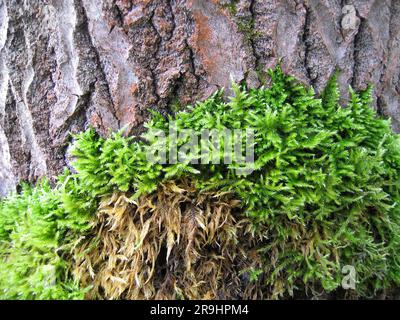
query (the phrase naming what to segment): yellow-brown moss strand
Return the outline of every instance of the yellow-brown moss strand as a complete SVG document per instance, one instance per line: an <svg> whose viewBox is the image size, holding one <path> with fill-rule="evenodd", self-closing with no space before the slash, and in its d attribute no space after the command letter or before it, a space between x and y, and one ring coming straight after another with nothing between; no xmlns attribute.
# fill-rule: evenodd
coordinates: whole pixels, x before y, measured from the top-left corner
<svg viewBox="0 0 400 320"><path fill-rule="evenodd" d="M76 262L75 275L84 286L92 283L93 287L87 298L116 299L225 299L262 297L255 282L251 282L240 272L256 266L260 263L252 238L247 234L251 228L250 222L234 213L240 202L227 193L219 194L215 192L199 193L189 181L171 181L160 185L156 192L139 198L137 202L131 201L126 193L115 193L111 196L103 198L98 210L92 237L87 239L76 249L75 258Z"/></svg>

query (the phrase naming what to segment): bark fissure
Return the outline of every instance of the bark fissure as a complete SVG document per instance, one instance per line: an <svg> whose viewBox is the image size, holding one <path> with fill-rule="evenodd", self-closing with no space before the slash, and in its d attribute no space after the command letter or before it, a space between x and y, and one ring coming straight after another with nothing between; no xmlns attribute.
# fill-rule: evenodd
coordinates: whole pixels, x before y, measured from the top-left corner
<svg viewBox="0 0 400 320"><path fill-rule="evenodd" d="M162 44L162 38L153 22L154 14L155 16L155 11L153 10L150 17L149 18L149 22L150 24L157 36L155 52L154 50L153 55L151 58L153 61L157 61L157 57L160 50L160 48ZM154 103L156 106L160 100L160 96L157 92L157 83L155 70L157 66L153 67L152 68L152 64L149 65L149 70L151 74L152 83L153 93L156 99ZM172 34L171 32L171 36L172 38Z"/></svg>
<svg viewBox="0 0 400 320"><path fill-rule="evenodd" d="M304 45L304 66L307 73L307 76L312 86L314 84L314 80L311 74L311 70L310 68L308 58L309 60L309 54L310 48L309 43L310 23L310 8L306 6L305 7L305 19L302 36L302 42Z"/></svg>
<svg viewBox="0 0 400 320"><path fill-rule="evenodd" d="M261 59L260 58L256 52L254 34L250 38L250 43L252 50L254 58L254 63L256 72L257 71L259 71L261 67L259 59ZM255 28L256 14L254 9L255 1L257 0L252 0L250 1L249 10L251 19L250 24L251 22L251 27L253 31L253 33Z"/></svg>
<svg viewBox="0 0 400 320"><path fill-rule="evenodd" d="M117 123L117 128L121 127L120 119L118 117L117 113L117 109L113 101L111 91L108 83L106 79L106 73L103 66L101 62L100 54L97 48L94 43L93 39L89 31L88 22L88 18L85 7L83 5L82 0L76 0L76 5L81 13L81 22L80 31L83 36L89 40L85 41L90 51L94 52L94 64L96 65L96 69L99 73L100 79L94 78L89 84L90 89L89 92L89 96L92 97L95 88L95 84L105 88L106 96L108 104L109 102L110 107L108 108L112 114L112 118L113 117ZM87 101L86 108L90 101L90 100L84 98L83 101Z"/></svg>

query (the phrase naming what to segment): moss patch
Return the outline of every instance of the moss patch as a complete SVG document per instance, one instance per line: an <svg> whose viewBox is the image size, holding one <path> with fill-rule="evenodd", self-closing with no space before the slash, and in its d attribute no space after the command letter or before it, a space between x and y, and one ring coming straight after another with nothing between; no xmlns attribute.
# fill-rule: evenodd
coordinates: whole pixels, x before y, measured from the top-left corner
<svg viewBox="0 0 400 320"><path fill-rule="evenodd" d="M82 287L92 286L91 296L106 298L214 298L257 297L278 298L334 294L341 288L343 266L351 266L357 271L355 289L346 292L345 297L373 297L400 284L399 258L400 246L399 194L400 148L399 136L392 132L389 121L378 117L371 107L371 89L359 93L351 91L349 104L343 109L339 104L339 93L335 78L330 81L321 97L316 97L313 90L300 84L278 68L270 73L271 87L249 90L233 84L234 96L227 102L220 91L194 107L167 118L155 113L146 126L148 130L140 137L125 137L119 132L105 140L91 129L77 136L72 152L76 173L63 175L55 189L36 187L33 192L43 196L15 195L3 201L0 208L1 270L7 270L17 259L17 252L23 248L26 259L19 262L21 268L16 279L0 277L0 287L4 298L47 298L40 277L32 276L48 265L57 266L57 260L46 258L48 254L63 260L64 270L52 285L62 289L62 297L81 296L81 289L69 290L68 284L80 279ZM198 151L191 151L186 161L169 164L157 164L147 161L146 154L160 150L157 133L168 133L170 122L175 122L177 130L225 129L254 130L254 163L223 163L224 153L218 151L219 164L195 164L200 158ZM244 248L257 253L256 265L247 264ZM243 240L241 224L247 222L248 239ZM127 265L137 277L122 274ZM253 169L250 175L240 174L242 167ZM185 138L178 138L177 148L188 142ZM165 249L169 263L160 260ZM113 260L104 260L106 254L113 254ZM205 278L210 284L196 286ZM223 217L227 224L215 225ZM35 241L46 234L46 242ZM70 248L75 254L67 254L64 248ZM91 280L94 273L99 275L98 280ZM132 247L126 247L126 241L134 243ZM75 271L75 278L70 274L73 267ZM241 203L232 205L232 199Z"/></svg>

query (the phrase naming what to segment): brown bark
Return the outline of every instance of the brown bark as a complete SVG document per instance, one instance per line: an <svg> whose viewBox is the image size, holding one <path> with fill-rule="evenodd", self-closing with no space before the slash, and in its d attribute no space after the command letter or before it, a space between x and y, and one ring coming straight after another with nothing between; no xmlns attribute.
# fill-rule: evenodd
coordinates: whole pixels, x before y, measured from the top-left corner
<svg viewBox="0 0 400 320"><path fill-rule="evenodd" d="M282 58L283 68L305 83L313 85L318 93L336 68L341 70L339 82L345 97L348 85L362 90L369 82L375 85L375 106L381 114L392 117L394 130L400 130L400 1L396 0L211 0L64 0L44 0L32 1L0 0L0 196L14 189L19 180L33 180L42 175L55 176L67 162L66 151L71 132L78 132L91 125L103 133L126 126L133 132L139 131L151 108L168 114L173 104L189 104L206 97L218 88L229 87L231 79L255 87L261 84L266 69L272 67Z"/></svg>

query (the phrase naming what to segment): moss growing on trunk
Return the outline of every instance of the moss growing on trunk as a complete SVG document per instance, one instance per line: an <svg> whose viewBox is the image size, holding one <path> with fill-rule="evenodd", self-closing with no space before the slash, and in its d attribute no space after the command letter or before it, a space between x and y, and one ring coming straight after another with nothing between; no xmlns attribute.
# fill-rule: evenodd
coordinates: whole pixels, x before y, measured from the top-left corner
<svg viewBox="0 0 400 320"><path fill-rule="evenodd" d="M248 90L233 84L235 95L226 103L219 91L208 99L167 119L156 113L147 124L147 132L141 137L125 137L120 133L114 133L107 139L100 137L91 129L77 136L72 152L76 173L63 175L55 189L36 187L33 192L52 198L50 206L36 197L17 195L3 201L0 208L1 269L6 270L18 259L15 254L28 234L30 240L23 246L27 256L40 255L28 266L22 260L18 281L0 278L2 293L5 298L34 297L33 292L39 292L38 298L54 297L50 295L40 295L42 280L33 276L46 265L58 265L52 259L42 258L50 253L64 261L66 272L57 278L54 285L64 287L63 296L82 296L69 291L67 284L81 278L82 287L92 286L91 295L109 298L152 298L158 296L173 298L218 298L223 291L225 297L254 297L277 298L338 294L343 279L342 268L350 265L356 272L355 288L345 292L345 297L371 297L398 286L400 281L399 258L400 241L399 196L400 149L399 136L392 132L389 121L378 117L370 106L371 89L358 93L351 91L348 105L341 108L336 80L332 78L321 97L277 69L270 72L271 87ZM198 148L190 151L182 163L158 164L149 162L146 155L161 149L158 140L160 132L167 135L173 121L179 133L187 129L222 129L254 130L254 163L237 163L223 164L224 152L217 152L218 164L201 164ZM19 227L22 220L29 230L49 230L50 246L34 247L35 238ZM188 228L188 211L172 201L169 206L164 199L179 199L196 209L196 218ZM202 282L201 276L211 280L212 285L195 290L186 284ZM244 248L257 256L256 265L246 264ZM210 225L221 211L222 204L226 225ZM136 273L136 277L117 276L128 264ZM157 257L164 245L171 256L161 263ZM161 186L174 185L172 181L187 181L188 191L178 184L175 190ZM189 238L198 242L185 255L181 251L191 246ZM109 252L114 258L112 267L104 257ZM201 261L212 266L206 276ZM224 287L233 280L240 283L228 290ZM178 138L177 147L183 146L188 139ZM242 224L246 224L247 239L242 237ZM91 281L95 273L102 273L101 280ZM123 195L124 210L119 210L119 198ZM180 279L174 288L168 279ZM62 252L64 247L75 248L68 254ZM181 261L187 264L186 269L175 265ZM239 169L252 169L246 176ZM229 199L239 200L239 204L232 205ZM59 237L60 232L66 232L69 237ZM34 211L40 218L29 218ZM76 273L75 279L70 275L73 267ZM219 256L226 264L217 263ZM222 194L232 198L217 198ZM180 252L173 252L174 248L181 248ZM144 279L152 279L142 286ZM225 251L218 251L221 244Z"/></svg>

